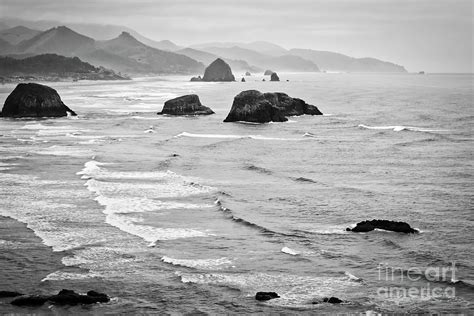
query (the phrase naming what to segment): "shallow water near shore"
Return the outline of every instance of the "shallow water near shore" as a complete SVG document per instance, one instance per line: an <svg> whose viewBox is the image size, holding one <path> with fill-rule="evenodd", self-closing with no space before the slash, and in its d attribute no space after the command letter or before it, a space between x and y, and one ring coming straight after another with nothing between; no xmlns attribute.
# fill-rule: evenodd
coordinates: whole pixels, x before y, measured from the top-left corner
<svg viewBox="0 0 474 316"><path fill-rule="evenodd" d="M219 83L188 82L188 77L139 78L132 81L49 83L78 117L32 120L0 119L0 224L0 266L18 270L3 282L3 289L51 293L63 288L104 291L114 297L110 303L69 309L73 312L158 312L197 313L308 312L335 313L358 312L474 312L473 219L473 75L354 74L280 74L281 82L261 82L262 76L246 77L247 82ZM223 123L235 95L246 89L284 92L317 106L326 115L291 117L288 122L263 124ZM155 115L167 99L190 93L198 94L203 104L212 108L217 114L203 117L172 117ZM411 236L378 230L359 235L344 230L360 221L375 218L405 221L422 232ZM431 268L451 268L454 261L456 271L454 277L432 280L423 273ZM398 297L383 294L389 289L430 289L429 295ZM262 304L253 300L256 291L275 291L282 297ZM332 295L346 301L342 305L312 304ZM1 299L0 312L26 312ZM0 86L0 101L2 105L14 85ZM37 266L36 278L21 279L22 268L32 273ZM413 281L405 276L418 268L420 277ZM445 289L456 291L454 296L445 295ZM13 224L12 219L27 225Z"/></svg>

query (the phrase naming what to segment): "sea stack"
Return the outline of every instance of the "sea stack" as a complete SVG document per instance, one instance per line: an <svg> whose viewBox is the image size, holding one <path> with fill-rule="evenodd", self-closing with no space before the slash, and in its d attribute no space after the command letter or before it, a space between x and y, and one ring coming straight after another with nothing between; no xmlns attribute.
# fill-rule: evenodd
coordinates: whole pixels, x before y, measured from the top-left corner
<svg viewBox="0 0 474 316"><path fill-rule="evenodd" d="M266 76L274 74L273 73L273 71L271 70L265 70L264 75Z"/></svg>
<svg viewBox="0 0 474 316"><path fill-rule="evenodd" d="M279 77L276 72L275 72L271 74L271 78L270 81L280 81Z"/></svg>
<svg viewBox="0 0 474 316"><path fill-rule="evenodd" d="M288 120L286 116L291 116L307 114L310 115L323 115L316 106L310 105L301 99L289 97L287 94L281 93L262 93L256 90L247 90L238 94L234 99L232 107L227 117L223 122L231 122L242 121L259 123L274 122L284 122Z"/></svg>
<svg viewBox="0 0 474 316"><path fill-rule="evenodd" d="M202 80L205 81L215 82L220 81L235 81L235 77L232 73L230 66L223 60L218 58L208 66L205 70L204 76L203 76Z"/></svg>
<svg viewBox="0 0 474 316"><path fill-rule="evenodd" d="M162 112L156 114L163 114L179 116L182 115L209 115L214 113L210 108L202 105L197 95L193 94L189 95L186 95L169 100L165 102Z"/></svg>
<svg viewBox="0 0 474 316"><path fill-rule="evenodd" d="M60 117L70 115L74 116L77 114L66 106L62 101L57 91L50 87L34 83L20 83L17 86L7 98L0 114L1 117L11 117L15 118L30 117Z"/></svg>

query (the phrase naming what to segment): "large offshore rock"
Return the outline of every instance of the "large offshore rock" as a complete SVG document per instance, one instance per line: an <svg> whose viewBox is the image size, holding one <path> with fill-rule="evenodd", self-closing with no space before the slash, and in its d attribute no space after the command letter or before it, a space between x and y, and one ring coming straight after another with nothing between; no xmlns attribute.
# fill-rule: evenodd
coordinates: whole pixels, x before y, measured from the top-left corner
<svg viewBox="0 0 474 316"><path fill-rule="evenodd" d="M0 116L5 117L12 117L16 118L25 117L58 117L67 116L69 114L74 116L77 114L66 106L62 101L57 91L50 87L34 83L20 83L6 99Z"/></svg>
<svg viewBox="0 0 474 316"><path fill-rule="evenodd" d="M276 72L274 72L271 74L271 78L270 81L280 81L279 77Z"/></svg>
<svg viewBox="0 0 474 316"><path fill-rule="evenodd" d="M219 58L218 58L208 66L205 70L204 76L203 76L202 80L205 81L235 81L235 79L234 75L233 75L230 67L226 62Z"/></svg>
<svg viewBox="0 0 474 316"><path fill-rule="evenodd" d="M320 115L322 114L317 107L308 104L301 99L289 97L286 93L262 93L256 90L247 90L238 94L234 99L232 107L227 117L223 122L229 122L242 121L262 123L273 121L274 122L283 122L288 120L285 116L294 116L306 114L311 115Z"/></svg>
<svg viewBox="0 0 474 316"><path fill-rule="evenodd" d="M347 228L346 231L359 232L369 232L375 229L380 229L390 231L405 233L418 233L419 231L411 227L408 223L386 220L379 220L373 219L375 220L365 221L360 222L353 228Z"/></svg>
<svg viewBox="0 0 474 316"><path fill-rule="evenodd" d="M202 105L197 95L193 94L179 97L166 101L162 111L157 114L180 115L209 115L214 113L210 108Z"/></svg>

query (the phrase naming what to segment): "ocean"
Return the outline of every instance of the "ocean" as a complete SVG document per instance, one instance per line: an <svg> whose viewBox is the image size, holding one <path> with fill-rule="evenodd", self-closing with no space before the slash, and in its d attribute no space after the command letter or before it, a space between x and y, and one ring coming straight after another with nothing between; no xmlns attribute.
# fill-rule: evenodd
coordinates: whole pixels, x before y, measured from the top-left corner
<svg viewBox="0 0 474 316"><path fill-rule="evenodd" d="M57 90L64 102L79 116L53 119L0 119L0 290L15 290L25 293L53 293L65 288L83 292L92 289L110 294L112 302L90 306L21 308L10 306L8 299L0 299L0 313L149 313L190 314L297 313L474 313L474 167L474 144L473 75L280 73L280 82L262 82L263 75L246 76L247 82L220 83L189 82L189 77L175 76L137 78L132 81L90 81L45 83ZM250 88L265 92L283 92L317 106L325 115L290 117L288 122L263 124L223 123L235 95ZM217 114L200 117L156 116L167 99L191 93L198 94L203 105L211 107ZM408 235L379 230L367 233L346 232L346 228L369 219L387 219L407 222L421 233ZM281 298L259 303L253 298L258 291L276 291ZM15 85L0 86L1 105ZM344 301L340 304L322 303L323 298L335 296Z"/></svg>

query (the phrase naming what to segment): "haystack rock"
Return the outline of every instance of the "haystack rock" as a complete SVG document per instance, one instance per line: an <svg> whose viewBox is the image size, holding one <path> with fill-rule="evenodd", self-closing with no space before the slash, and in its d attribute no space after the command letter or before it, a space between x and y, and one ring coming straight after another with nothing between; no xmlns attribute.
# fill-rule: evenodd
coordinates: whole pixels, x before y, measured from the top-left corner
<svg viewBox="0 0 474 316"><path fill-rule="evenodd" d="M271 70L266 70L264 73L265 76L272 75L273 73L273 71Z"/></svg>
<svg viewBox="0 0 474 316"><path fill-rule="evenodd" d="M246 82L245 78L243 77L242 76L241 82Z"/></svg>
<svg viewBox="0 0 474 316"><path fill-rule="evenodd" d="M70 115L74 116L77 114L66 106L62 101L57 91L50 87L34 83L20 83L17 86L7 98L5 102L0 116L5 117L12 117L16 118L25 117L60 117Z"/></svg>
<svg viewBox="0 0 474 316"><path fill-rule="evenodd" d="M248 122L263 123L272 121L275 122L284 122L288 120L285 116L293 116L306 114L311 115L320 115L322 114L317 107L308 104L304 101L300 99L290 97L286 94L282 93L262 93L256 90L248 90L240 93L234 99L232 107L227 117L224 122L244 121Z"/></svg>
<svg viewBox="0 0 474 316"><path fill-rule="evenodd" d="M213 82L220 81L235 81L235 79L234 75L233 75L230 67L226 62L219 58L218 58L208 66L205 70L205 72L202 80L205 81L209 81Z"/></svg>
<svg viewBox="0 0 474 316"><path fill-rule="evenodd" d="M280 81L279 77L276 72L275 72L271 74L271 78L270 81Z"/></svg>
<svg viewBox="0 0 474 316"><path fill-rule="evenodd" d="M162 112L156 114L181 115L209 115L214 113L210 108L202 105L197 95L193 94L179 97L166 101L163 108Z"/></svg>

